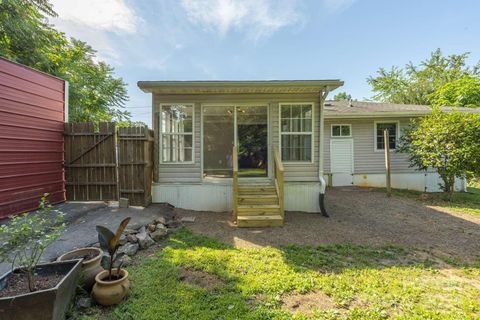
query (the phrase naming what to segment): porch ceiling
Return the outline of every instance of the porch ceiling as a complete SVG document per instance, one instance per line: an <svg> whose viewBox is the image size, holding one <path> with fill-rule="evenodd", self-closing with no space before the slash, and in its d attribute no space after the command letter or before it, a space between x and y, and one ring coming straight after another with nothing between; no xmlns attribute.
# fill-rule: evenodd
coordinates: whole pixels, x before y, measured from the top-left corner
<svg viewBox="0 0 480 320"><path fill-rule="evenodd" d="M343 85L343 81L336 79L332 80L277 80L255 81L139 81L136 85L145 92L165 94L258 94L295 93L317 93L326 90L331 91Z"/></svg>

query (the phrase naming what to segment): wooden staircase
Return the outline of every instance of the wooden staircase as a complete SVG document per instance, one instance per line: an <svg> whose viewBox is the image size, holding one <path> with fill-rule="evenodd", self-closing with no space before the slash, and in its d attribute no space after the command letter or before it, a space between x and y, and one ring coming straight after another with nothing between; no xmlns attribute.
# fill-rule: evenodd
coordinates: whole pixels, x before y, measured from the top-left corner
<svg viewBox="0 0 480 320"><path fill-rule="evenodd" d="M277 154L275 158L275 178L272 183L258 184L238 183L238 169L234 163L233 178L234 221L238 227L269 227L282 226L284 221L283 188L283 167ZM234 160L236 157L236 148L234 148Z"/></svg>

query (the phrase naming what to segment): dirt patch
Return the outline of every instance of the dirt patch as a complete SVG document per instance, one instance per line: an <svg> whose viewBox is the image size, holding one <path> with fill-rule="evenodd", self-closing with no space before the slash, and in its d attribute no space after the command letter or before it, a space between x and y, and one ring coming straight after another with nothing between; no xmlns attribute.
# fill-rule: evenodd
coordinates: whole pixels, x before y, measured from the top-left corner
<svg viewBox="0 0 480 320"><path fill-rule="evenodd" d="M192 286L210 290L214 289L224 283L219 277L214 274L199 270L188 268L179 268L179 279L184 282Z"/></svg>
<svg viewBox="0 0 480 320"><path fill-rule="evenodd" d="M336 309L336 306L332 298L327 295L321 291L316 291L311 293L301 294L297 294L285 296L282 300L282 308L289 311L293 313L300 313L306 315L312 315L315 309L322 310Z"/></svg>
<svg viewBox="0 0 480 320"><path fill-rule="evenodd" d="M370 189L351 187L349 188L329 188L326 194L326 206L331 218L323 218L320 214L296 212L286 212L284 226L280 228L233 228L228 224L232 213L199 212L175 209L181 215L197 216L195 222L187 227L197 233L213 237L237 247L259 247L268 246L279 247L292 244L317 246L326 244L349 243L376 246L395 244L404 247L415 248L440 255L459 257L466 261L473 260L480 249L480 216L446 212L437 208L429 207L416 200L394 196L387 198L384 193L372 191Z"/></svg>
<svg viewBox="0 0 480 320"><path fill-rule="evenodd" d="M27 276L25 273L12 273L7 281L4 289L0 290L0 297L7 297L14 296L22 294L30 293ZM65 274L53 274L49 275L34 275L34 291L44 290L49 289L54 287L61 281Z"/></svg>

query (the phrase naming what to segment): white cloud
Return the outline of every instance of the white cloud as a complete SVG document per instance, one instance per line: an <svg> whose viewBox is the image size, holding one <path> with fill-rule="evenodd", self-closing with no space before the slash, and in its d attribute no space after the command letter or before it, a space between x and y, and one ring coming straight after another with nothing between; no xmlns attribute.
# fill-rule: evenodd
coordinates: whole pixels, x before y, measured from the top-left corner
<svg viewBox="0 0 480 320"><path fill-rule="evenodd" d="M52 4L54 5L54 9L59 15L58 19L62 21L70 22L87 28L105 31L110 31L118 33L135 33L139 19L135 14L133 10L125 4L124 0L76 0L72 1L66 0L52 0Z"/></svg>
<svg viewBox="0 0 480 320"><path fill-rule="evenodd" d="M270 35L279 29L287 26L302 23L302 16L299 11L299 2L294 0L187 0L182 0L181 4L191 22L195 23L204 27L204 28L218 32L223 36L231 30L242 31L246 31L250 38L257 39Z"/></svg>
<svg viewBox="0 0 480 320"><path fill-rule="evenodd" d="M342 11L347 9L351 6L353 5L356 0L323 0L324 5L329 12L333 13Z"/></svg>

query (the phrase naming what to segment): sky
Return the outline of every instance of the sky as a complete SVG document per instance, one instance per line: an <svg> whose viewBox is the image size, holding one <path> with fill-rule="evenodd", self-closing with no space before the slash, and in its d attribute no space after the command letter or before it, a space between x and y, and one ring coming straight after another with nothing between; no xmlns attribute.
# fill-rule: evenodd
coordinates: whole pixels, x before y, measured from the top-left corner
<svg viewBox="0 0 480 320"><path fill-rule="evenodd" d="M379 67L403 66L410 61L416 64L425 59L438 47L446 54L471 52L469 62L473 64L480 60L480 0L231 0L51 0L59 16L50 22L69 36L85 41L96 50L98 58L114 66L116 75L123 78L128 85L129 100L126 105L134 120L151 124L151 96L137 88L136 81L147 80L245 80L342 79L346 85L336 91L345 91L360 100L371 98L372 93L366 79L374 75Z"/></svg>

